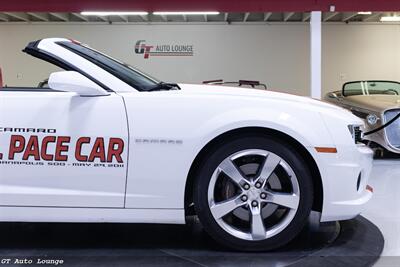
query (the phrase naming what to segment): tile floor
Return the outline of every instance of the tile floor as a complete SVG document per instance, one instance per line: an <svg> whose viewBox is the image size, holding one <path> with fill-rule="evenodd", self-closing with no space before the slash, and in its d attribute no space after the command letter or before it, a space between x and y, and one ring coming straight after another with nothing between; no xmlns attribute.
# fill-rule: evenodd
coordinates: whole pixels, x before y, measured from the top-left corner
<svg viewBox="0 0 400 267"><path fill-rule="evenodd" d="M400 159L395 159L393 160L375 160L374 163L369 184L374 188L374 195L362 215L374 223L380 229L384 236L385 240L385 245L381 259L377 262L375 266L383 267L396 266L400 266Z"/></svg>

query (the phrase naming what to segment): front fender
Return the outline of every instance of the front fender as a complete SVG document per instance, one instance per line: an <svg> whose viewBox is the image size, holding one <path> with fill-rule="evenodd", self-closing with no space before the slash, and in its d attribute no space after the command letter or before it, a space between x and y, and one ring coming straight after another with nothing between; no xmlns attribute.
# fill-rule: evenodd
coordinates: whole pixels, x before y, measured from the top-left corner
<svg viewBox="0 0 400 267"><path fill-rule="evenodd" d="M199 141L196 147L196 151L200 151L205 145L218 136L230 131L237 129L249 127L257 127L270 129L282 132L296 140L308 149L316 147L327 147L334 146L334 142L327 129L321 116L318 112L309 112L305 111L295 113L295 114L283 111L254 108L241 108L243 109L233 110L219 114L199 125L194 132Z"/></svg>

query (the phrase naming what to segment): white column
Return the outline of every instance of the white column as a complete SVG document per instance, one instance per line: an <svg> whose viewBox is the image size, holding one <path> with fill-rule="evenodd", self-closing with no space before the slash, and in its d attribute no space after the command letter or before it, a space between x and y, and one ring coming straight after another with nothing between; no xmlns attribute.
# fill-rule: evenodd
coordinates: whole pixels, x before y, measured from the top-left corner
<svg viewBox="0 0 400 267"><path fill-rule="evenodd" d="M322 70L321 55L321 38L322 40L321 33L321 21L322 11L311 11L310 28L310 53L311 75L311 97L321 99L322 91L322 73L321 68Z"/></svg>

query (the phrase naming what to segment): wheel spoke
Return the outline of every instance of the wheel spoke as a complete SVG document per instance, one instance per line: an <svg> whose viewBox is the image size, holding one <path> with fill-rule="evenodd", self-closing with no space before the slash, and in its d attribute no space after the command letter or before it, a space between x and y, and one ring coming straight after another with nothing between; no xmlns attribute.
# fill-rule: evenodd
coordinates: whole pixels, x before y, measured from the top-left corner
<svg viewBox="0 0 400 267"><path fill-rule="evenodd" d="M259 178L264 180L263 184L264 186L268 179L274 171L276 167L277 167L281 160L281 158L275 154L269 153L266 158L262 167L262 169Z"/></svg>
<svg viewBox="0 0 400 267"><path fill-rule="evenodd" d="M262 216L260 207L258 206L256 207L252 207L251 210L252 215L251 224L251 234L254 240L255 239L264 239L266 235L266 232Z"/></svg>
<svg viewBox="0 0 400 267"><path fill-rule="evenodd" d="M221 218L234 210L239 207L247 203L245 202L243 202L240 198L240 196L237 196L237 197L214 204L210 209L213 216L217 219Z"/></svg>
<svg viewBox="0 0 400 267"><path fill-rule="evenodd" d="M292 209L297 209L299 204L299 196L295 194L289 193L282 193L267 191L267 197L266 202L273 203L280 206L286 207Z"/></svg>
<svg viewBox="0 0 400 267"><path fill-rule="evenodd" d="M232 180L238 185L240 186L240 184L244 179L244 178L238 169L232 161L228 158L229 159L225 159L219 166L220 170L223 172Z"/></svg>

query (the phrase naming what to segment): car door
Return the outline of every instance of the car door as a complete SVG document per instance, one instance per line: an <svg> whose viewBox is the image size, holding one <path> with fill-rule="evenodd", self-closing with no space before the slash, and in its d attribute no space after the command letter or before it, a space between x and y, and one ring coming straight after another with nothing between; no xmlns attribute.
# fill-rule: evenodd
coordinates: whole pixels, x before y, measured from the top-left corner
<svg viewBox="0 0 400 267"><path fill-rule="evenodd" d="M84 97L68 92L58 92L50 89L0 88L0 205L15 206L70 207L123 207L124 203L127 172L128 131L126 114L122 98L115 93L111 93L106 96Z"/></svg>

